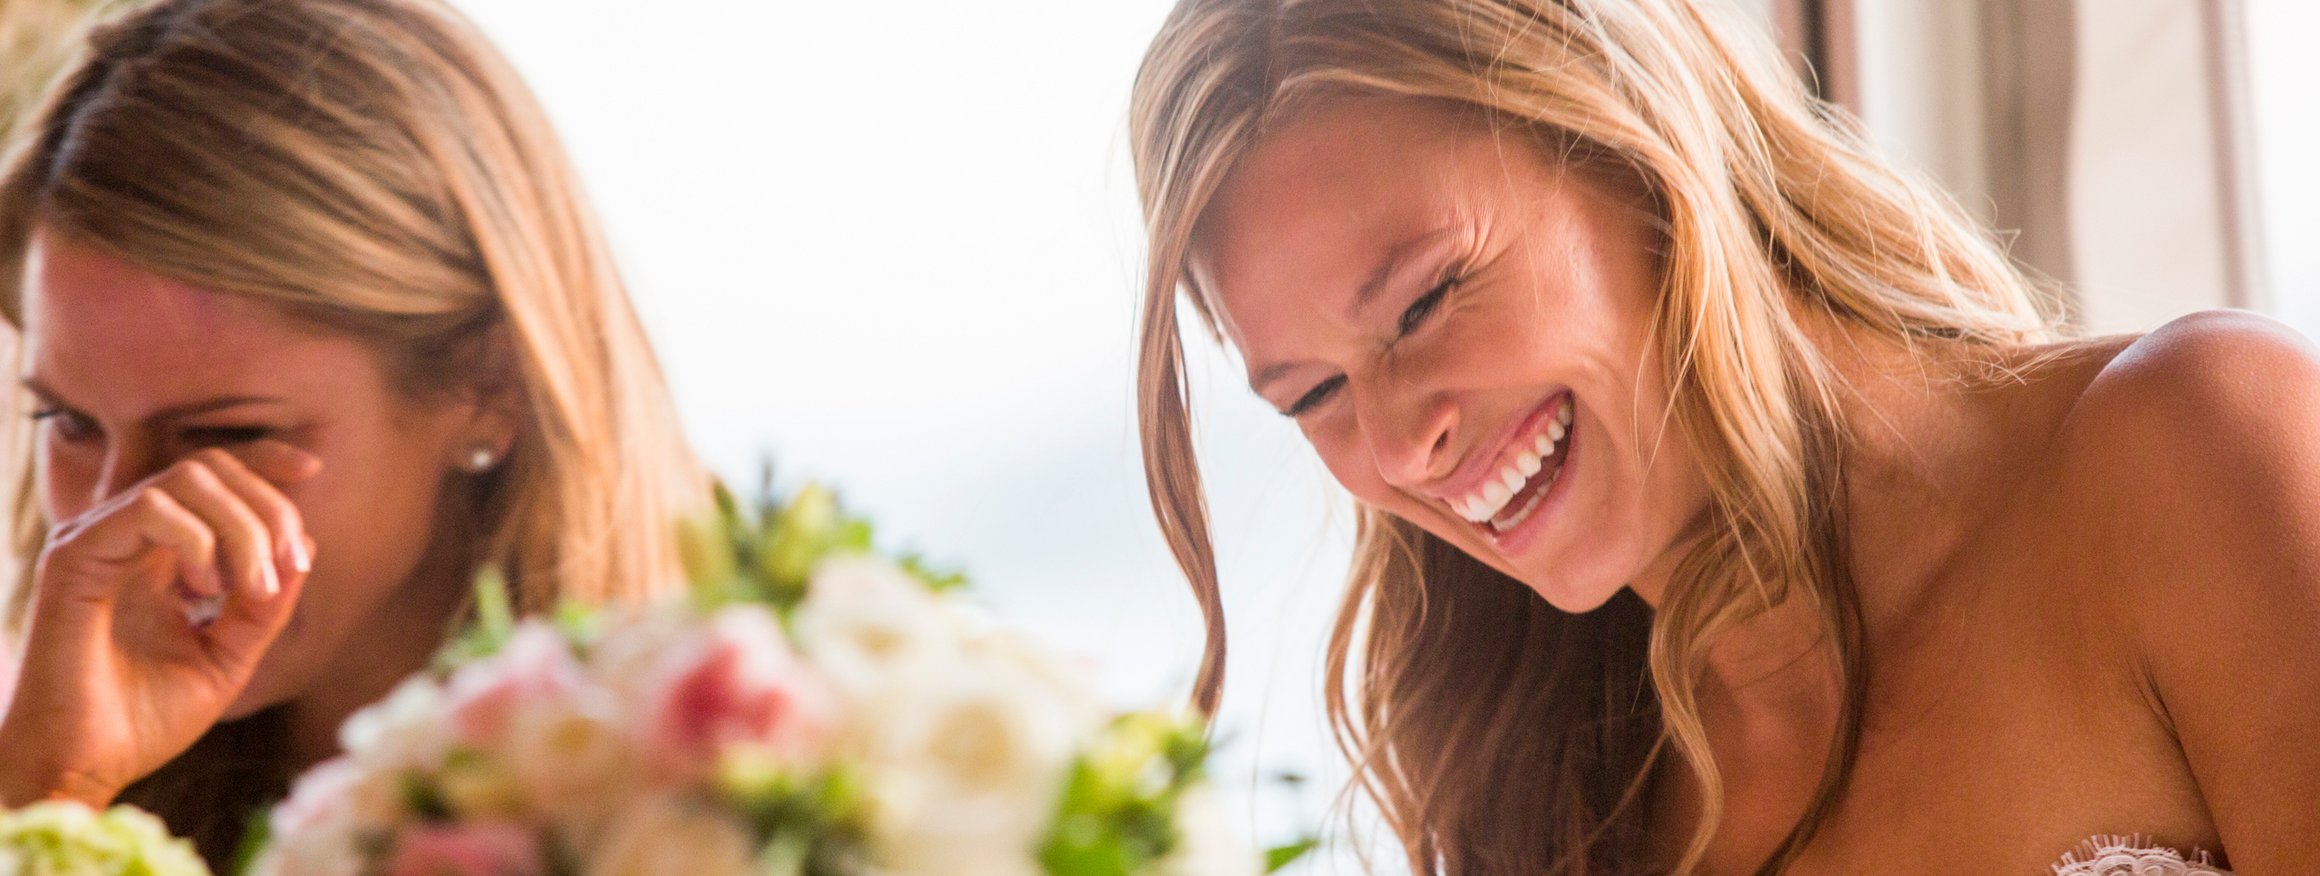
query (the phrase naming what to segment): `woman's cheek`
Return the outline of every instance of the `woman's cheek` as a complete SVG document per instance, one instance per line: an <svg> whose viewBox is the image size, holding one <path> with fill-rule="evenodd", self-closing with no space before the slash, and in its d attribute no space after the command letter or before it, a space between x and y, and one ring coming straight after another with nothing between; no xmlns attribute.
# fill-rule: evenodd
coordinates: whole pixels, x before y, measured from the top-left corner
<svg viewBox="0 0 2320 876"><path fill-rule="evenodd" d="M1363 444L1356 426L1352 424L1350 416L1338 415L1300 425L1309 442L1336 481L1358 499L1377 505L1384 483L1377 477L1375 467L1360 450Z"/></svg>

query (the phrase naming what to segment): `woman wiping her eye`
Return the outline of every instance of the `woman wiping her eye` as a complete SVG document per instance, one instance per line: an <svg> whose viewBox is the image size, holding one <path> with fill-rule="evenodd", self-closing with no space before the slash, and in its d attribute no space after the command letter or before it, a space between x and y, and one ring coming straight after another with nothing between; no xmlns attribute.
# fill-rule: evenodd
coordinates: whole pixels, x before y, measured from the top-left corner
<svg viewBox="0 0 2320 876"><path fill-rule="evenodd" d="M1341 743L1420 874L2046 872L2091 837L2140 836L2108 851L2169 873L2320 873L2320 359L2306 340L2258 316L2202 313L2140 337L2066 339L2045 296L1946 197L1874 156L1838 112L1817 104L1745 17L1710 0L1182 0L1150 48L1136 86L1132 135L1151 244L1141 344L1140 410L1152 504L1212 627L1198 699L1213 708L1222 680L1222 607L1190 428L1178 301L1245 360L1252 390L1291 419L1362 510L1352 580L1330 648L1326 697Z"/></svg>
<svg viewBox="0 0 2320 876"><path fill-rule="evenodd" d="M523 607L640 597L651 582L679 582L668 520L706 500L706 481L680 436L658 369L560 146L522 83L471 25L434 0L168 0L105 25L12 144L0 186L0 307L19 332L30 475L17 516L27 568L10 587L1 639L21 653L21 671L0 727L0 807L53 797L138 803L162 815L222 869L251 811L280 794L293 773L335 752L342 720L424 664L460 615L480 566L504 568Z"/></svg>

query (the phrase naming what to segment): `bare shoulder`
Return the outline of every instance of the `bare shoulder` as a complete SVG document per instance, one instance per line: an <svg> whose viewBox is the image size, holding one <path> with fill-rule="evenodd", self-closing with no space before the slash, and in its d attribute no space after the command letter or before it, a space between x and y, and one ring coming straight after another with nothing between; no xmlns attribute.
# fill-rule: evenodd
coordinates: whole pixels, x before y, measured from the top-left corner
<svg viewBox="0 0 2320 876"><path fill-rule="evenodd" d="M2042 505L2054 511L2055 547L2079 558L2080 598L2098 601L2123 624L2152 695L2184 753L2238 867L2257 873L2249 858L2277 865L2262 872L2301 872L2320 863L2320 811L2306 804L2310 789L2320 787L2320 347L2278 322L2252 314L2216 311L2185 317L2125 345L2087 382L2056 431L2053 492Z"/></svg>
<svg viewBox="0 0 2320 876"><path fill-rule="evenodd" d="M2260 560L2257 550L2320 537L2320 348L2280 322L2244 312L2212 311L2180 318L2121 347L2084 386L2058 426L2055 488L2091 537L2112 536L2140 546L2144 561L2209 580L2239 562Z"/></svg>
<svg viewBox="0 0 2320 876"><path fill-rule="evenodd" d="M2320 444L2320 349L2290 328L2269 318L2244 312L2210 311L2180 318L2124 346L2088 382L2060 425L2058 446L2072 483L2129 482L2157 488L2192 505L2250 495L2246 489L2283 485L2280 478L2313 467Z"/></svg>
<svg viewBox="0 0 2320 876"><path fill-rule="evenodd" d="M2233 418L2219 425L2263 426L2266 420L2306 412L2311 402L2320 401L2320 348L2287 325L2255 313L2217 310L2183 316L2126 345L2095 378L2074 411L2088 427L2109 422L2109 415L2135 416L2151 413L2151 404L2191 404L2202 413Z"/></svg>

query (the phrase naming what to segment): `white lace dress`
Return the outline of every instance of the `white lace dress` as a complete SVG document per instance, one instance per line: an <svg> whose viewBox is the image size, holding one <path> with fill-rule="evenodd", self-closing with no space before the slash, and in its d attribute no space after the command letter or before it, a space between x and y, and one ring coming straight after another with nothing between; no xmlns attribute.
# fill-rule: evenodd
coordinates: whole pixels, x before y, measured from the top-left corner
<svg viewBox="0 0 2320 876"><path fill-rule="evenodd" d="M2189 859L2173 849L2143 847L2141 837L2111 836L2091 838L2078 850L2066 856L2052 867L2056 876L2232 876L2229 872L2213 865L2208 855L2202 852Z"/></svg>

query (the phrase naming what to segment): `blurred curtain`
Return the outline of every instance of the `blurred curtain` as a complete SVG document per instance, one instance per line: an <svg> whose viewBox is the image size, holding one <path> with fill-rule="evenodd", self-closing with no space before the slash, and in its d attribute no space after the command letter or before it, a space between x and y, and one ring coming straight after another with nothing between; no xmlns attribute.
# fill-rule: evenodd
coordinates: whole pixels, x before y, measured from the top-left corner
<svg viewBox="0 0 2320 876"><path fill-rule="evenodd" d="M2011 237L2011 253L2023 264L2076 290L2070 317L2092 333L2145 330L2184 312L2223 306L2268 309L2249 136L2241 0L1746 0L1768 18L1792 58L1805 67L1823 96L1857 114L1884 151L1933 173L1969 208Z"/></svg>

